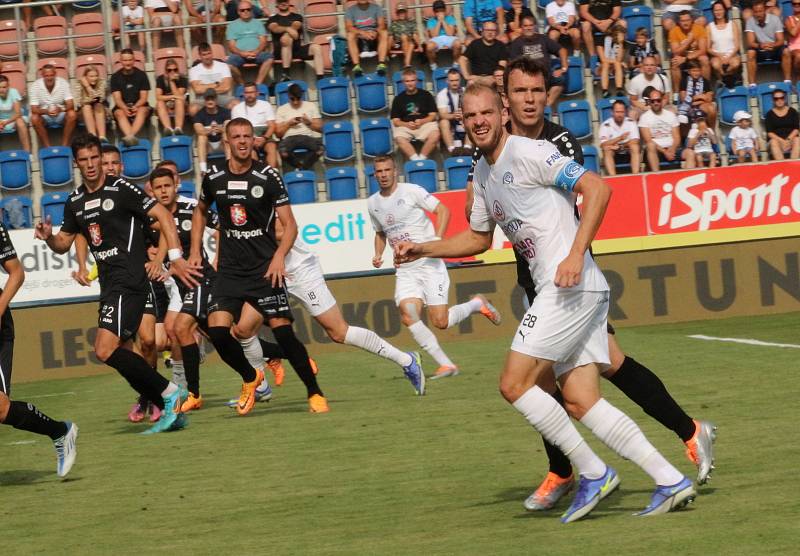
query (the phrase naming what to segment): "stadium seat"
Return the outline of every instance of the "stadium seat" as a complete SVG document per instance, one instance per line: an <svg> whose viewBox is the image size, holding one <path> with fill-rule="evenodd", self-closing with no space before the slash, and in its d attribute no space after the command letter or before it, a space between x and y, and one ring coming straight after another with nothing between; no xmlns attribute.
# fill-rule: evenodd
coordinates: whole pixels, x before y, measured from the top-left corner
<svg viewBox="0 0 800 556"><path fill-rule="evenodd" d="M154 75L157 76L164 74L166 64L169 59L174 59L178 65L180 74L185 76L187 73L187 56L186 52L183 48L173 47L166 48L161 48L153 52L153 59L155 67L154 71Z"/></svg>
<svg viewBox="0 0 800 556"><path fill-rule="evenodd" d="M367 190L369 195L371 195L379 190L379 186L374 174L374 166L370 164L364 164L364 172Z"/></svg>
<svg viewBox="0 0 800 556"><path fill-rule="evenodd" d="M454 190L465 189L470 168L473 160L469 157L463 157L451 157L444 160L444 165L447 189Z"/></svg>
<svg viewBox="0 0 800 556"><path fill-rule="evenodd" d="M653 10L649 6L627 6L622 8L622 18L627 22L627 31L626 38L627 42L631 43L635 42L635 37L637 29L643 27L647 29L650 37L654 37ZM713 22L713 18L708 20Z"/></svg>
<svg viewBox="0 0 800 556"><path fill-rule="evenodd" d="M72 182L73 178L72 167L73 161L72 152L70 147L62 146L48 147L40 149L38 153L40 168L40 176L42 184L46 186L57 187L63 186Z"/></svg>
<svg viewBox="0 0 800 556"><path fill-rule="evenodd" d="M599 173L599 158L598 149L593 145L582 145L582 149L584 158L584 162L583 166L587 169L595 173Z"/></svg>
<svg viewBox="0 0 800 556"><path fill-rule="evenodd" d="M134 50L134 67L135 67L145 72L145 57L143 53L138 50ZM120 54L119 52L114 52L112 55L112 73L117 71L121 69Z"/></svg>
<svg viewBox="0 0 800 556"><path fill-rule="evenodd" d="M31 199L26 196L11 196L3 198L2 202L3 223L7 229L16 229L31 228L33 224L32 203Z"/></svg>
<svg viewBox="0 0 800 556"><path fill-rule="evenodd" d="M17 190L27 188L31 183L31 156L28 151L20 150L8 150L4 151L0 151L0 188L8 190Z"/></svg>
<svg viewBox="0 0 800 556"><path fill-rule="evenodd" d="M590 107L587 101L583 100L576 100L574 101L565 101L558 104L559 120L562 126L569 129L578 140L592 136L592 121Z"/></svg>
<svg viewBox="0 0 800 556"><path fill-rule="evenodd" d="M386 78L374 74L368 74L357 78L353 81L356 93L357 105L359 111L366 112L377 112L386 110L388 105L386 86Z"/></svg>
<svg viewBox="0 0 800 556"><path fill-rule="evenodd" d="M90 10L100 6L101 3L100 0L83 0L79 1L72 2L73 9L80 10ZM111 4L117 7L117 1L112 0Z"/></svg>
<svg viewBox="0 0 800 556"><path fill-rule="evenodd" d="M61 16L44 16L34 19L34 33L37 38L35 45L37 53L42 57L55 56L66 53L68 49L67 40L63 38L47 38L50 37L60 37L68 35L68 28L66 19Z"/></svg>
<svg viewBox="0 0 800 556"><path fill-rule="evenodd" d="M265 84L257 84L258 98L260 100L269 100L269 87ZM234 95L240 100L244 101L244 85L238 85L234 90Z"/></svg>
<svg viewBox="0 0 800 556"><path fill-rule="evenodd" d="M23 21L11 20L0 21L0 42L11 41L16 41L27 38L27 29ZM0 60L20 60L20 43L8 43L6 44L0 44ZM26 44L22 43L23 52L26 52Z"/></svg>
<svg viewBox="0 0 800 556"><path fill-rule="evenodd" d="M105 30L105 26L103 15L97 12L85 13L74 14L71 19L74 48L77 53L85 53L100 52L105 50L105 42L103 34ZM95 36L80 37L75 35L81 35L94 34L101 33Z"/></svg>
<svg viewBox="0 0 800 556"><path fill-rule="evenodd" d="M696 9L700 10L708 23L710 23L714 21L712 10L712 5L714 0L699 0L696 5ZM728 17L732 19L732 15L729 11Z"/></svg>
<svg viewBox="0 0 800 556"><path fill-rule="evenodd" d="M392 80L394 88L394 94L396 95L400 94L405 91L405 87L402 80L402 71L395 71L392 77ZM417 70L416 73L418 82L417 87L419 89L425 89L425 72L422 70Z"/></svg>
<svg viewBox="0 0 800 556"><path fill-rule="evenodd" d="M447 74L451 67L439 67L432 71L432 78L434 85L435 89L434 94L447 86Z"/></svg>
<svg viewBox="0 0 800 556"><path fill-rule="evenodd" d="M568 70L566 74L566 78L564 88L563 95L569 96L579 94L585 90L584 77L584 65L582 56L570 56L568 60Z"/></svg>
<svg viewBox="0 0 800 556"><path fill-rule="evenodd" d="M316 201L316 174L312 171L293 171L284 174L283 178L290 200L291 204L295 204L312 203Z"/></svg>
<svg viewBox="0 0 800 556"><path fill-rule="evenodd" d="M420 186L431 193L436 192L438 179L436 162L430 159L409 161L404 164L404 173L406 182L415 184Z"/></svg>
<svg viewBox="0 0 800 556"><path fill-rule="evenodd" d="M73 61L73 75L77 78L81 78L86 68L93 66L97 68L100 74L101 78L107 78L108 74L107 65L107 60L105 56L101 54L89 54L87 55L77 56Z"/></svg>
<svg viewBox="0 0 800 556"><path fill-rule="evenodd" d="M772 109L773 103L772 95L775 90L781 90L785 92L787 97L786 102L787 105L791 105L791 84L780 82L772 82L770 83L759 83L756 90L757 97L762 121L765 117L767 112Z"/></svg>
<svg viewBox="0 0 800 556"><path fill-rule="evenodd" d="M178 187L178 194L187 197L191 198L195 198L196 193L194 181L181 180L181 181Z"/></svg>
<svg viewBox="0 0 800 556"><path fill-rule="evenodd" d="M334 117L346 114L351 111L350 102L349 80L345 77L332 77L322 79L317 82L317 86L320 100L320 110L323 115Z"/></svg>
<svg viewBox="0 0 800 556"><path fill-rule="evenodd" d="M293 84L299 85L303 93L303 100L308 100L308 86L306 82L299 80L291 80L293 81L280 82L275 85L275 94L278 107L289 102L288 93L288 88Z"/></svg>
<svg viewBox="0 0 800 556"><path fill-rule="evenodd" d="M782 15L781 19L784 21L789 16L793 15L793 11L792 7L791 0L781 0L780 4ZM710 4L711 0L700 0L703 2L709 2L709 11L710 9ZM713 21L713 19L708 19L709 22Z"/></svg>
<svg viewBox="0 0 800 556"><path fill-rule="evenodd" d="M329 122L324 124L322 132L325 149L325 160L333 162L343 162L351 159L355 156L354 147L355 140L352 123L347 121Z"/></svg>
<svg viewBox="0 0 800 556"><path fill-rule="evenodd" d="M38 79L41 75L41 69L46 65L51 65L55 68L57 77L60 77L69 81L70 78L67 59L62 57L48 57L46 58L40 58L36 64L36 78Z"/></svg>
<svg viewBox="0 0 800 556"><path fill-rule="evenodd" d="M27 85L26 80L27 70L24 63L17 61L2 61L2 75L6 76L9 80L9 84L11 88L15 88L24 99L27 95Z"/></svg>
<svg viewBox="0 0 800 556"><path fill-rule="evenodd" d="M749 98L747 88L743 86L739 86L731 89L719 89L717 97L720 119L721 122L728 125L735 125L736 123L733 118L734 114L740 110L749 112Z"/></svg>
<svg viewBox="0 0 800 556"><path fill-rule="evenodd" d="M143 139L139 139L139 144L135 146L118 145L120 152L124 168L123 177L131 179L141 179L146 177L149 173L151 169L151 154L152 146L149 140Z"/></svg>
<svg viewBox="0 0 800 556"><path fill-rule="evenodd" d="M392 146L391 123L387 118L360 119L359 125L361 138L362 155L368 157L373 157L392 153Z"/></svg>
<svg viewBox="0 0 800 556"><path fill-rule="evenodd" d="M333 15L337 10L337 5L336 0L306 0L305 4L302 11L306 25L307 30L312 33L325 33L337 30L338 25L337 16ZM316 15L318 14L329 14L327 15Z"/></svg>
<svg viewBox="0 0 800 556"><path fill-rule="evenodd" d="M620 97L600 98L596 103L596 109L599 117L599 121L601 124L612 115L612 107L615 102L619 100L624 103L627 108L631 105L627 96L622 96Z"/></svg>
<svg viewBox="0 0 800 556"><path fill-rule="evenodd" d="M215 43L210 44L213 58L217 60L225 62L227 58L227 54L224 45ZM191 65L197 64L200 60L198 46L193 46L191 53Z"/></svg>
<svg viewBox="0 0 800 556"><path fill-rule="evenodd" d="M339 167L328 169L325 173L325 179L327 184L328 198L331 201L354 199L358 197L358 175L356 169L352 167Z"/></svg>
<svg viewBox="0 0 800 556"><path fill-rule="evenodd" d="M43 220L49 217L54 226L60 226L63 221L63 217L64 207L69 195L68 193L63 192L44 193L40 201L41 215Z"/></svg>
<svg viewBox="0 0 800 556"><path fill-rule="evenodd" d="M192 137L180 134L180 136L172 136L162 137L159 143L162 160L171 160L176 163L179 175L192 171L193 165Z"/></svg>

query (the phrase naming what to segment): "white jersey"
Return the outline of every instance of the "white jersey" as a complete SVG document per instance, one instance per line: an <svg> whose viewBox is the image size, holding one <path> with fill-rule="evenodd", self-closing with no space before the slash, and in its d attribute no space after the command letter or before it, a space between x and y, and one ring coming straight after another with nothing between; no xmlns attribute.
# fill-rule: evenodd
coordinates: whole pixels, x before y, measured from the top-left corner
<svg viewBox="0 0 800 556"><path fill-rule="evenodd" d="M433 224L425 211L433 212L438 206L440 201L423 188L417 185L409 183L398 183L395 190L390 196L383 196L379 190L368 198L368 208L372 224L375 231L385 233L389 246L393 248L398 243L402 241L409 241L418 243L435 240L435 233ZM427 260L423 258L413 262L401 264L401 268L415 266Z"/></svg>
<svg viewBox="0 0 800 556"><path fill-rule="evenodd" d="M572 191L578 180L586 171L581 165L562 155L551 142L510 135L495 165L489 165L483 156L477 164L473 181L474 200L470 221L473 230L489 233L497 223L527 262L538 293L557 290L554 282L557 266L568 256L579 225L574 213L575 200ZM584 266L580 283L569 290L607 291L609 287L602 273L588 252L584 256Z"/></svg>
<svg viewBox="0 0 800 556"><path fill-rule="evenodd" d="M285 258L285 271L290 278L296 280L303 277L305 270L314 269L318 266L318 257L305 242L297 237L292 248Z"/></svg>

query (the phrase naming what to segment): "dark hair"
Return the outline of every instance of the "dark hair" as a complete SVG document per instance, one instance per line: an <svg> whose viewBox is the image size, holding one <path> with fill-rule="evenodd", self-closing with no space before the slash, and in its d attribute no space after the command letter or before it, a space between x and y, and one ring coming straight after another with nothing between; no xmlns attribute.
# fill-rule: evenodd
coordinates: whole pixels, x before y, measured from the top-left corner
<svg viewBox="0 0 800 556"><path fill-rule="evenodd" d="M644 27L638 27L635 32L635 36L644 35L648 37L649 39L650 34L648 28Z"/></svg>
<svg viewBox="0 0 800 556"><path fill-rule="evenodd" d="M76 159L79 150L93 147L97 148L98 152L102 152L102 146L98 137L91 134L81 134L74 138L71 143L71 148L74 160Z"/></svg>
<svg viewBox="0 0 800 556"><path fill-rule="evenodd" d="M247 81L243 83L242 90L246 89L250 87L256 87L257 89L257 84L253 81Z"/></svg>
<svg viewBox="0 0 800 556"><path fill-rule="evenodd" d="M123 48L119 53L121 58L122 55L128 54L133 56L135 54L134 53L133 49L129 48Z"/></svg>
<svg viewBox="0 0 800 556"><path fill-rule="evenodd" d="M198 46L198 52L200 53L207 52L212 50L211 45L207 42L200 42Z"/></svg>
<svg viewBox="0 0 800 556"><path fill-rule="evenodd" d="M302 99L303 95L303 91L300 85L293 83L288 87L287 92L290 97L298 99Z"/></svg>
<svg viewBox="0 0 800 556"><path fill-rule="evenodd" d="M47 63L41 67L40 71L43 72L47 70L51 70L55 71L57 69L56 68L53 64Z"/></svg>
<svg viewBox="0 0 800 556"><path fill-rule="evenodd" d="M694 69L701 68L701 65L699 61L700 60L694 59L686 61L686 69Z"/></svg>
<svg viewBox="0 0 800 556"><path fill-rule="evenodd" d="M617 99L619 100L615 100L612 104L612 109L616 107L618 105L622 105L627 111L627 107L624 101Z"/></svg>
<svg viewBox="0 0 800 556"><path fill-rule="evenodd" d="M725 22L729 22L729 15L728 10L725 5L721 0L717 0L711 5L712 15L712 24L713 22L713 10L716 5L719 4L723 7L723 15Z"/></svg>
<svg viewBox="0 0 800 556"><path fill-rule="evenodd" d="M168 58L166 61L164 66L165 70L170 66L173 65L177 68L179 69L179 66L175 58Z"/></svg>
<svg viewBox="0 0 800 556"><path fill-rule="evenodd" d="M151 184L158 178L168 177L174 186L174 176L172 171L162 166L157 166L150 174L148 178Z"/></svg>
<svg viewBox="0 0 800 556"><path fill-rule="evenodd" d="M163 160L156 164L155 169L165 168L165 167L169 166L174 167L177 171L177 163L172 160Z"/></svg>
<svg viewBox="0 0 800 556"><path fill-rule="evenodd" d="M101 143L101 154L114 153L121 158L121 153L118 147L112 144L108 143Z"/></svg>
<svg viewBox="0 0 800 556"><path fill-rule="evenodd" d="M521 19L520 23L524 22L527 18L527 20L531 20L534 26L538 25L537 24L537 20L535 16L533 15L526 15L521 18Z"/></svg>
<svg viewBox="0 0 800 556"><path fill-rule="evenodd" d="M520 71L525 75L532 76L542 75L546 84L549 83L550 75L549 61L546 66L541 60L535 60L526 56L521 56L507 63L505 68L503 82L505 91L508 91L508 82L510 74L515 70Z"/></svg>
<svg viewBox="0 0 800 556"><path fill-rule="evenodd" d="M664 97L664 93L655 87L653 86L647 86L642 93L643 98L647 99L649 101L653 93L658 92L662 99Z"/></svg>
<svg viewBox="0 0 800 556"><path fill-rule="evenodd" d="M451 67L448 71L447 74L447 76L454 75L458 75L459 77L463 77L462 76L461 72L457 69Z"/></svg>
<svg viewBox="0 0 800 556"><path fill-rule="evenodd" d="M248 119L241 117L237 117L229 121L225 129L226 133L229 133L229 130L234 127L238 127L242 126L249 127L251 131L254 129L253 124Z"/></svg>

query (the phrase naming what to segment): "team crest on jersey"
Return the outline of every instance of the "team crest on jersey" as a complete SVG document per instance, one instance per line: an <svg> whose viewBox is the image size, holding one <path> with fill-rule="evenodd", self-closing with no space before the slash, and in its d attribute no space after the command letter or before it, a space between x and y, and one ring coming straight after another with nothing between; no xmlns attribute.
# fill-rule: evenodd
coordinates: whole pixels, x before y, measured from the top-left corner
<svg viewBox="0 0 800 556"><path fill-rule="evenodd" d="M581 174L583 170L583 167L573 161L568 164L564 169L564 174L565 172L566 177L571 179Z"/></svg>
<svg viewBox="0 0 800 556"><path fill-rule="evenodd" d="M114 201L111 199L105 199L102 203L102 209L106 211L111 211L114 207Z"/></svg>
<svg viewBox="0 0 800 556"><path fill-rule="evenodd" d="M260 198L263 196L264 192L263 187L256 185L251 189L251 193L254 198Z"/></svg>
<svg viewBox="0 0 800 556"><path fill-rule="evenodd" d="M190 231L192 228L192 221L187 219L188 220L184 220L181 224L181 228L185 231Z"/></svg>
<svg viewBox="0 0 800 556"><path fill-rule="evenodd" d="M237 226L242 226L247 223L247 215L245 207L239 204L235 204L230 207L230 215L232 223Z"/></svg>
<svg viewBox="0 0 800 556"><path fill-rule="evenodd" d="M502 180L504 184L509 184L513 183L514 179L513 174L510 172L505 172L503 176Z"/></svg>
<svg viewBox="0 0 800 556"><path fill-rule="evenodd" d="M502 207L496 199L493 204L493 214L497 221L505 221L506 216Z"/></svg>
<svg viewBox="0 0 800 556"><path fill-rule="evenodd" d="M385 221L386 221L386 225L391 226L395 224L395 220L394 215L390 213L390 214L387 215Z"/></svg>
<svg viewBox="0 0 800 556"><path fill-rule="evenodd" d="M100 246L103 240L101 231L99 223L90 223L88 227L88 231L92 245L96 247Z"/></svg>

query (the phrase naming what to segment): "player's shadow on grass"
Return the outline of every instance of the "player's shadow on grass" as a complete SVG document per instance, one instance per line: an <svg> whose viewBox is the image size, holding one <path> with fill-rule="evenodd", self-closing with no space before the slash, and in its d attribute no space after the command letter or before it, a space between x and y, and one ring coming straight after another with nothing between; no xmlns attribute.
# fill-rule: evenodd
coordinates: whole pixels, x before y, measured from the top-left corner
<svg viewBox="0 0 800 556"><path fill-rule="evenodd" d="M7 486L16 486L34 484L45 482L43 479L48 478L52 478L55 474L51 471L37 470L11 470L0 472L0 488Z"/></svg>

